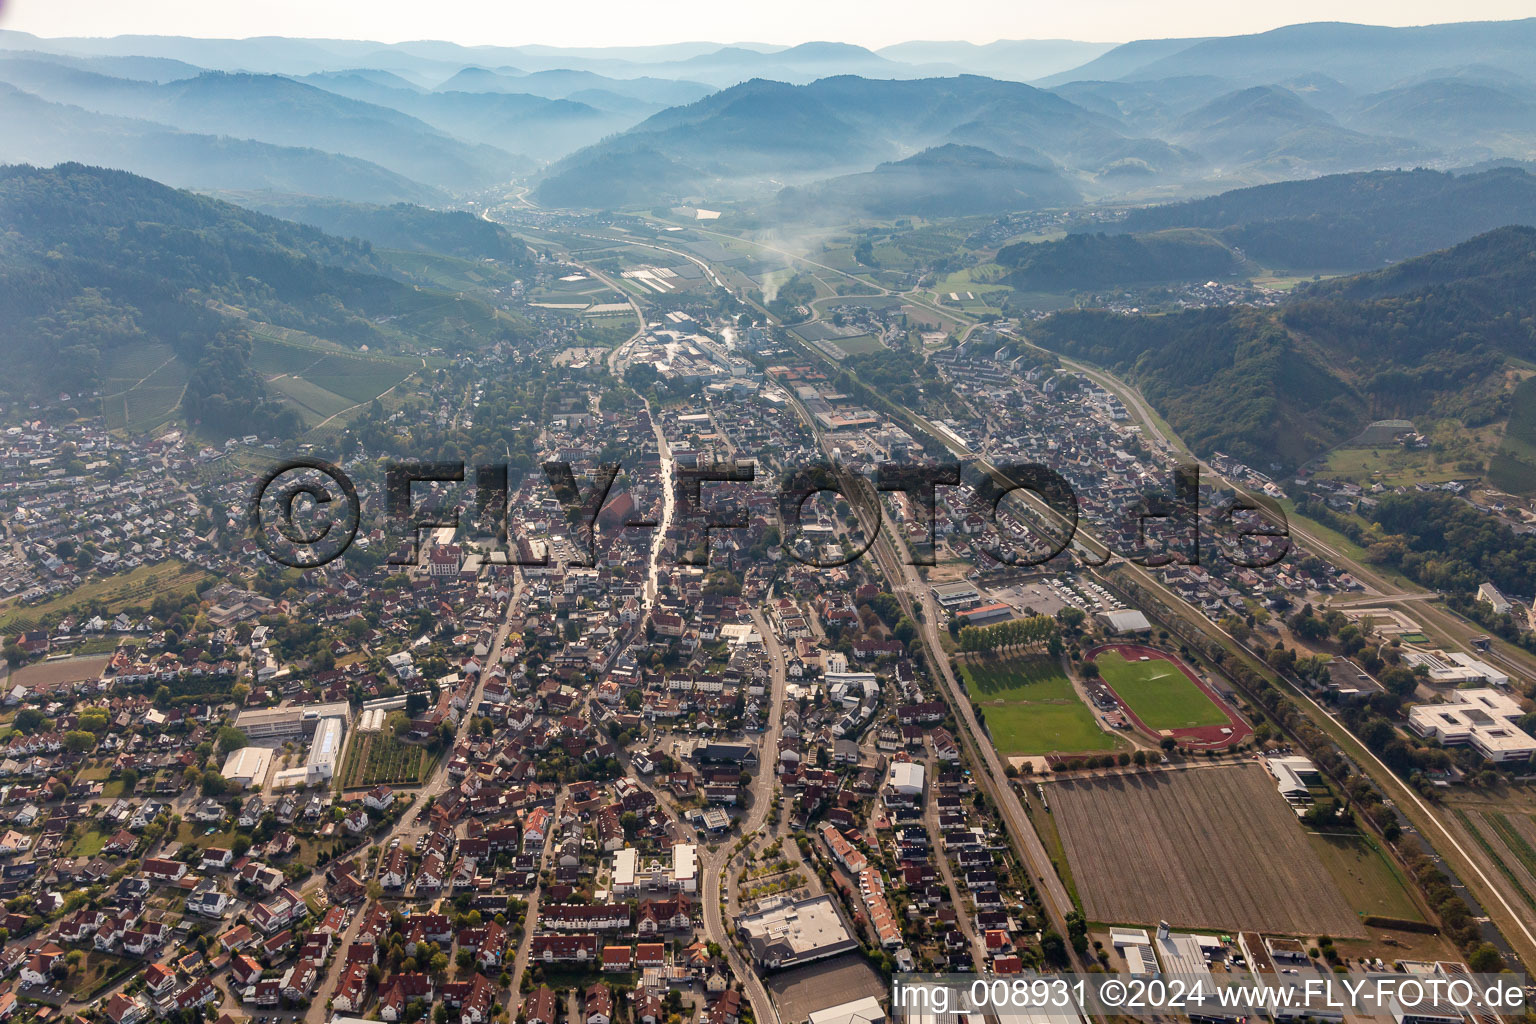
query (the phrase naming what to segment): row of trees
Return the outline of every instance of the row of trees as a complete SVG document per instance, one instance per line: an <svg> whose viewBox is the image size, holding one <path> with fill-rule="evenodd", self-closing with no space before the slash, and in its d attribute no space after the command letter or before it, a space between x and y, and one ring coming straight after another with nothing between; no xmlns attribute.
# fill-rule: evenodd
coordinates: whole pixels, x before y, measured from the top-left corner
<svg viewBox="0 0 1536 1024"><path fill-rule="evenodd" d="M1015 648L1032 649L1047 649L1054 656L1059 656L1062 644L1057 622L1048 616L1036 615L988 626L965 626L960 629L958 637L960 650L965 653L996 653Z"/></svg>

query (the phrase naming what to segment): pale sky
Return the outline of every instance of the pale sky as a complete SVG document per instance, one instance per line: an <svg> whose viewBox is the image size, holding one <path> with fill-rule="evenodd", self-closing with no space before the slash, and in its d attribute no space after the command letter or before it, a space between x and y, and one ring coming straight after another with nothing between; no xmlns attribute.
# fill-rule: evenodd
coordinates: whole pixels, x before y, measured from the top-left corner
<svg viewBox="0 0 1536 1024"><path fill-rule="evenodd" d="M1344 21L1388 25L1524 18L1536 14L1532 0L1293 0L1282 4L1235 3L1229 0L946 0L774 0L752 4L736 0L587 0L575 3L517 0L193 0L0 0L0 27L53 37L146 34L228 37L271 35L366 39L388 42L439 38L466 44L585 46L642 45L691 40L740 41L791 44L812 40L835 40L877 47L909 39L989 41L1001 38L1067 38L1096 41L1248 33L1305 21Z"/></svg>

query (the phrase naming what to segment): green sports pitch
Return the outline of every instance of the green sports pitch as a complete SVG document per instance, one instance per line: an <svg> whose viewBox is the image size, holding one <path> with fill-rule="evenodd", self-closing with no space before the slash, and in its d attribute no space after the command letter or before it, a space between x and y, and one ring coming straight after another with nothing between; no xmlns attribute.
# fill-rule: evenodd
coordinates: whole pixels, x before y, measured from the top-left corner
<svg viewBox="0 0 1536 1024"><path fill-rule="evenodd" d="M1117 651L1107 650L1093 658L1104 680L1148 728L1159 731L1195 727L1226 725L1229 721L1224 712L1171 661L1158 657L1151 657L1147 660L1129 660Z"/></svg>
<svg viewBox="0 0 1536 1024"><path fill-rule="evenodd" d="M1018 658L983 658L961 662L959 668L969 694L983 713L987 730L999 754L1005 756L1101 752L1122 748L1125 741L1100 729L1094 714L1078 697L1058 662L1043 655Z"/></svg>

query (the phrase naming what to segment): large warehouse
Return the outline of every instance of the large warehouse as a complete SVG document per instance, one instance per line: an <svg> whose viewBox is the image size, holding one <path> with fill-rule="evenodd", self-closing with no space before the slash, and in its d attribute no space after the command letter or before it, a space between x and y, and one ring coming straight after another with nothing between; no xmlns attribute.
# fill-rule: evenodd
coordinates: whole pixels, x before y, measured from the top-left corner
<svg viewBox="0 0 1536 1024"><path fill-rule="evenodd" d="M265 782L271 763L273 750L263 747L247 746L234 751L229 755L224 763L221 774L229 784L237 788L244 789L261 786Z"/></svg>

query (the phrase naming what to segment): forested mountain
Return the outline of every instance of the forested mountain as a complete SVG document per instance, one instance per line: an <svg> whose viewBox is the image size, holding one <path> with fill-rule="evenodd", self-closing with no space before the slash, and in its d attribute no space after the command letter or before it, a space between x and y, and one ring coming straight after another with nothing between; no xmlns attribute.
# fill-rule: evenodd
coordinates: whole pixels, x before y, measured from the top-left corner
<svg viewBox="0 0 1536 1024"><path fill-rule="evenodd" d="M1499 168L1474 174L1455 174L1425 170L1354 173L1278 183L1231 191L1201 200L1131 210L1119 226L1133 233L1181 227L1208 229L1262 265L1284 269L1368 269L1444 248L1507 224L1536 224L1536 176L1517 168Z"/></svg>
<svg viewBox="0 0 1536 1024"><path fill-rule="evenodd" d="M1201 281L1212 278L1225 278L1240 265L1230 250L1205 231L1171 230L1140 235L1072 234L1052 242L1012 244L998 251L996 262L1012 270L1005 281L1021 290L1057 292L1174 281Z"/></svg>
<svg viewBox="0 0 1536 1024"><path fill-rule="evenodd" d="M1353 434L1371 418L1439 412L1476 424L1498 419L1507 401L1500 372L1507 358L1536 359L1536 227L1503 227L1451 248L1380 271L1311 286L1277 310L1225 307L1154 316L1132 316L1102 311L1076 311L1055 315L1034 327L1033 336L1042 346L1129 374L1169 422L1201 453L1223 450L1260 466L1294 467Z"/></svg>
<svg viewBox="0 0 1536 1024"><path fill-rule="evenodd" d="M0 168L0 351L9 369L3 386L19 395L44 396L93 390L105 365L136 346L166 345L190 373L181 404L184 415L213 432L283 434L298 427L293 414L269 399L262 381L251 369L247 317L308 332L342 344L386 349L395 344L377 321L442 305L444 296L393 280L371 246L168 187L124 172L67 164L48 169L19 166ZM473 331L446 330L431 343L447 349L502 337L477 339ZM516 336L509 322L504 337Z"/></svg>
<svg viewBox="0 0 1536 1024"><path fill-rule="evenodd" d="M465 211L437 211L405 203L381 206L287 196L260 196L240 200L239 205L286 220L319 228L330 235L358 239L383 248L437 253L469 260L495 259L524 274L532 270L532 260L527 245L500 225Z"/></svg>
<svg viewBox="0 0 1536 1024"><path fill-rule="evenodd" d="M130 171L179 187L274 191L345 197L367 202L439 202L446 198L441 191L360 159L320 151L189 132L143 120L99 114L68 105L53 103L0 82L0 121L7 129L0 133L0 161L42 165L81 160Z"/></svg>
<svg viewBox="0 0 1536 1024"><path fill-rule="evenodd" d="M777 195L773 213L779 220L833 223L853 217L887 217L909 215L932 218L1065 206L1081 199L1076 187L1048 163L1009 159L977 147L946 144L902 160L878 165L873 171L839 177L801 188L786 188Z"/></svg>

